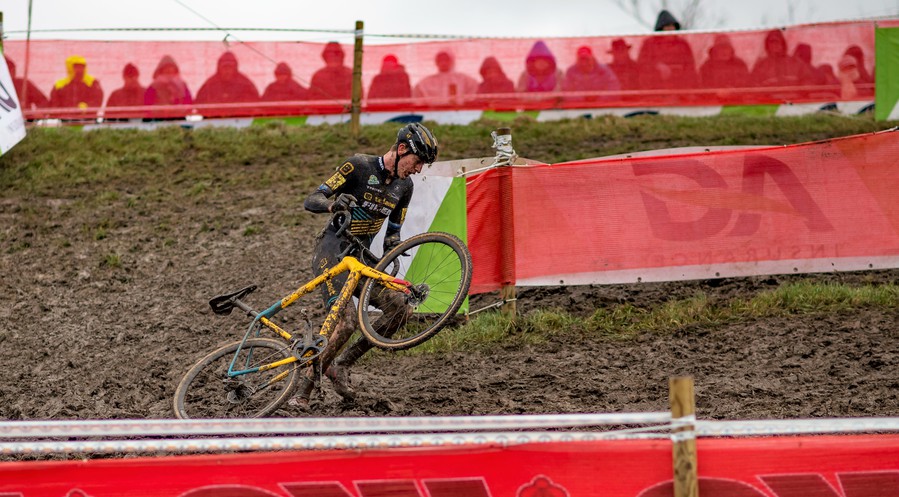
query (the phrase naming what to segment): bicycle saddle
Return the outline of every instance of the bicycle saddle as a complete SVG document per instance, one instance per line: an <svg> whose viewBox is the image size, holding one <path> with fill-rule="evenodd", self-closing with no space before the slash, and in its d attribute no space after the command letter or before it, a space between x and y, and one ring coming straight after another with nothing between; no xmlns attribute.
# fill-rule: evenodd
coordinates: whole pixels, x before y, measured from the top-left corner
<svg viewBox="0 0 899 497"><path fill-rule="evenodd" d="M214 297L208 302L215 314L224 315L229 315L234 306L234 302L245 297L257 289L257 285L250 285L235 292Z"/></svg>

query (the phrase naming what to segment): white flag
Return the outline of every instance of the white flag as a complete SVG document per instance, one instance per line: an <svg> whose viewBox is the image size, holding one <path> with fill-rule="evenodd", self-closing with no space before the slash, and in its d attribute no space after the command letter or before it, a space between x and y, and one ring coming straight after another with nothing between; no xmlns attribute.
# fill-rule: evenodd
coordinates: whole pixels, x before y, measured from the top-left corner
<svg viewBox="0 0 899 497"><path fill-rule="evenodd" d="M0 155L4 154L25 137L26 131L23 115L21 109L14 85L7 66L4 61L0 66ZM2 61L2 54L0 54L0 61Z"/></svg>

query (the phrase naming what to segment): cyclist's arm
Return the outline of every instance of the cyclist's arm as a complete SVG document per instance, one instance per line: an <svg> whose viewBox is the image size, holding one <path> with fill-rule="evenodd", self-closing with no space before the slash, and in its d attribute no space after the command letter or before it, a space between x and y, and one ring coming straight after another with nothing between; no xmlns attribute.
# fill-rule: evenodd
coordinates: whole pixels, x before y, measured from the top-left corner
<svg viewBox="0 0 899 497"><path fill-rule="evenodd" d="M304 202L304 208L308 211L315 213L326 213L330 212L330 207L334 202L328 198L329 194L319 188L307 197Z"/></svg>
<svg viewBox="0 0 899 497"><path fill-rule="evenodd" d="M400 238L400 231L406 215L408 206L411 200L412 192L411 186L408 191L401 198L396 207L391 213L387 220L387 226L385 235L385 239L393 237L398 241Z"/></svg>
<svg viewBox="0 0 899 497"><path fill-rule="evenodd" d="M353 179L354 166L349 160L338 168L336 172L305 199L304 204L304 208L309 211L315 213L329 213L331 205L335 202L330 198L336 195L348 191Z"/></svg>

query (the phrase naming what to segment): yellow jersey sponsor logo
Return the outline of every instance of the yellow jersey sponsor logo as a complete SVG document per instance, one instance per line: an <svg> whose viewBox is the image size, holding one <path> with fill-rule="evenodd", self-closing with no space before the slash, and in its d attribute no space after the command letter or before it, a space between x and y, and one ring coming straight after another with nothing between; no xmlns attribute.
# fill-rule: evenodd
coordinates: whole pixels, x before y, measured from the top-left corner
<svg viewBox="0 0 899 497"><path fill-rule="evenodd" d="M332 191L335 191L342 185L346 182L345 176L339 172L337 172L329 178L325 183Z"/></svg>
<svg viewBox="0 0 899 497"><path fill-rule="evenodd" d="M343 174L344 176L348 175L354 170L354 166L349 162L345 162L338 170L338 172Z"/></svg>

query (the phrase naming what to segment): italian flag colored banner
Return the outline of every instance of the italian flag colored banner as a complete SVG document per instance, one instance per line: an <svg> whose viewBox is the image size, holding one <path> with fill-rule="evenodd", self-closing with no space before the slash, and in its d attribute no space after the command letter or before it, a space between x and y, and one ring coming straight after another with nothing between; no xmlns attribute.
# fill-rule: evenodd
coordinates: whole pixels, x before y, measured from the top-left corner
<svg viewBox="0 0 899 497"><path fill-rule="evenodd" d="M26 130L19 100L7 65L4 63L0 65L0 155L5 153L26 136Z"/></svg>
<svg viewBox="0 0 899 497"><path fill-rule="evenodd" d="M413 175L414 189L401 234L403 239L425 232L444 232L452 234L467 243L466 194L464 178L456 177L445 164L437 163L425 168L422 174ZM428 261L434 261L433 247L426 245L410 252L411 261L404 261L402 267L407 269L396 276L403 278L407 277L414 280L417 274L427 271L433 271L433 267L428 267ZM446 309L428 307L438 301L431 299L418 308L416 312L441 312ZM383 244L384 229L372 243L372 250L379 255ZM430 282L446 281L446 285L454 285L458 279L450 278L440 278L440 274L432 274L429 278ZM431 290L437 292L444 291L448 294L455 293L456 287L442 288L436 284ZM459 312L468 312L467 299Z"/></svg>

